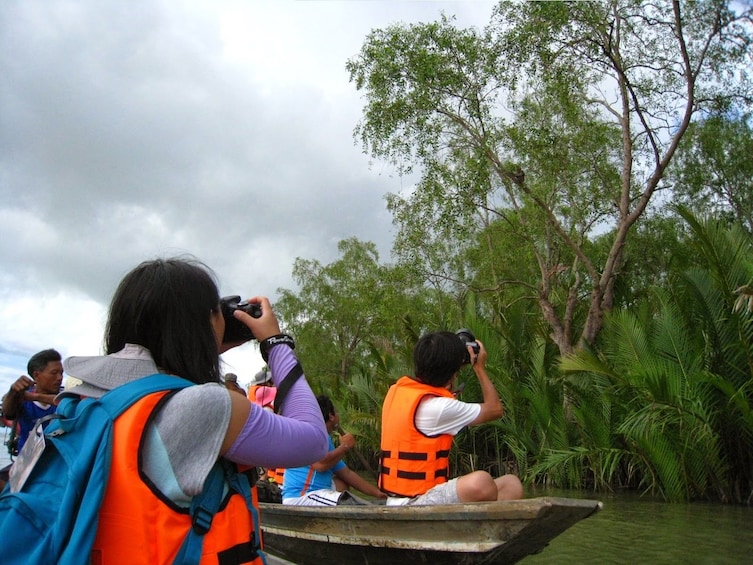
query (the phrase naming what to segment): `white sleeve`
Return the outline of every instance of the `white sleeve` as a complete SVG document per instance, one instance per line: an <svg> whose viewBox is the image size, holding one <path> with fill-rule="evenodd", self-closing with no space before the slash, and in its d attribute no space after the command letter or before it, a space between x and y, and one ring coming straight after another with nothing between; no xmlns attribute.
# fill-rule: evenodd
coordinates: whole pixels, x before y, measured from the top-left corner
<svg viewBox="0 0 753 565"><path fill-rule="evenodd" d="M456 435L462 428L468 425L477 418L481 410L481 405L477 403L466 403L452 398L440 397L432 397L421 402L416 413L416 427L423 433L429 436L444 434Z"/></svg>

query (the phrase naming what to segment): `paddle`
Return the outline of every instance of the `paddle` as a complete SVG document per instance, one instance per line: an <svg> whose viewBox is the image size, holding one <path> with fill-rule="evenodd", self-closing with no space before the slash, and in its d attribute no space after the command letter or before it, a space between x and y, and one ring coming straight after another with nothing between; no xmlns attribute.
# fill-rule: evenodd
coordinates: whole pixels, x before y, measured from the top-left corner
<svg viewBox="0 0 753 565"><path fill-rule="evenodd" d="M358 449L357 447L354 447L353 450L359 459L362 464L371 474L375 479L378 479L378 474L377 474L363 455ZM338 423L335 428L338 434L343 435L346 433Z"/></svg>

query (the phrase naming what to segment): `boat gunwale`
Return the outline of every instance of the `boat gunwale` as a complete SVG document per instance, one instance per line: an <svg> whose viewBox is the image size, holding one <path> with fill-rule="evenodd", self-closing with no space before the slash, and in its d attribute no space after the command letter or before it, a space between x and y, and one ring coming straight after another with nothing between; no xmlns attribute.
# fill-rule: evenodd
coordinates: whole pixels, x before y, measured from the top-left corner
<svg viewBox="0 0 753 565"><path fill-rule="evenodd" d="M381 504L358 506L340 506L330 507L283 505L276 503L260 503L260 510L262 514L262 526L264 526L264 511L268 510L270 514L281 516L286 515L300 517L363 519L423 521L461 519L465 521L470 519L477 520L531 519L553 507L592 510L584 518L600 510L603 506L602 502L591 499L581 499L554 497L537 497L533 498L505 501L416 506L388 506Z"/></svg>

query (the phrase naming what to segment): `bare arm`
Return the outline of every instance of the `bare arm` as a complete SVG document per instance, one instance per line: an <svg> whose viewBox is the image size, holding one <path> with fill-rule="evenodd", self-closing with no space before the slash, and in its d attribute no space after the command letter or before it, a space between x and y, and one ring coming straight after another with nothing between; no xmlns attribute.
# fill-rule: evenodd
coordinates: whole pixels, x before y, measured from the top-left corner
<svg viewBox="0 0 753 565"><path fill-rule="evenodd" d="M316 471L326 471L334 467L355 444L355 439L352 434L345 434L340 437L340 445L333 450L329 451L326 456L312 465L312 468Z"/></svg>
<svg viewBox="0 0 753 565"><path fill-rule="evenodd" d="M483 401L481 404L481 410L477 418L468 425L475 425L485 423L502 417L504 413L503 405L495 388L488 376L485 366L487 357L487 353L483 343L477 340L480 349L478 355L475 354L470 346L468 348L472 361L475 356L475 360L472 366L479 382L483 397Z"/></svg>
<svg viewBox="0 0 753 565"><path fill-rule="evenodd" d="M386 499L387 495L349 468L346 467L334 473L335 475L349 485L359 491L371 497L382 499Z"/></svg>
<svg viewBox="0 0 753 565"><path fill-rule="evenodd" d="M3 402L2 406L4 416L8 419L12 419L17 417L20 411L21 406L25 399L26 390L32 386L34 382L30 377L23 375L13 383L8 392L3 398ZM51 404L53 402L47 402Z"/></svg>
<svg viewBox="0 0 753 565"><path fill-rule="evenodd" d="M29 401L35 401L50 405L57 404L55 400L58 394L38 393L39 392L26 391L24 394L24 400Z"/></svg>

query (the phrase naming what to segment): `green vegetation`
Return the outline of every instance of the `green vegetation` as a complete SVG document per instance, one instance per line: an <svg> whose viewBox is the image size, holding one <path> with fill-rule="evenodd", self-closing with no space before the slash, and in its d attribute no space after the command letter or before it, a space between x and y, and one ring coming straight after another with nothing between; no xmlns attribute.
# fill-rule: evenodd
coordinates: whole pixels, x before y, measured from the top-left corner
<svg viewBox="0 0 753 565"><path fill-rule="evenodd" d="M429 330L470 327L489 349L488 368L507 411L501 421L461 432L452 455L455 473L481 469L518 472L528 483L593 490L630 489L660 494L670 501L710 499L749 504L753 498L753 272L750 100L752 8L718 0L649 3L627 0L599 2L500 2L484 31L457 28L451 19L420 25L397 25L372 32L347 68L366 105L355 135L369 154L421 175L412 192L387 196L396 229L392 263L382 264L373 244L352 239L339 243L340 258L329 265L298 258L293 271L299 291L283 289L277 309L293 334L313 388L328 391L341 409L344 427L359 435L361 451L375 467L379 444L379 415L385 391L399 376L411 373L411 350L418 336ZM481 399L475 378L467 371L462 399Z"/></svg>

